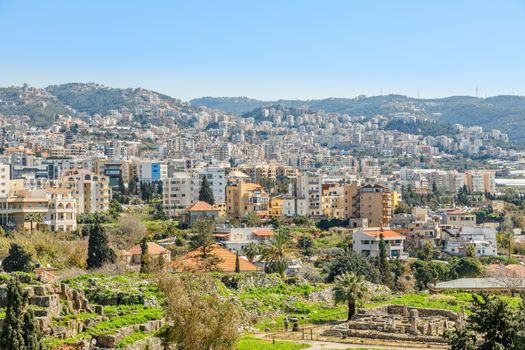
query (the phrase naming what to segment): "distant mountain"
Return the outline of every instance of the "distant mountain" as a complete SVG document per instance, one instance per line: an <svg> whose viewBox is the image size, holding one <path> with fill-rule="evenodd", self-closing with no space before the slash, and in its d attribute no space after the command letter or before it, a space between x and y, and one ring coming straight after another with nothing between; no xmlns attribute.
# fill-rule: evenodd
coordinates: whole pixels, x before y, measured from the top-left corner
<svg viewBox="0 0 525 350"><path fill-rule="evenodd" d="M21 87L14 87L0 88L0 114L8 116L29 116L35 126L47 126L51 124L55 116L59 114L71 114L72 110L66 106L54 96L44 89L34 88L25 85Z"/></svg>
<svg viewBox="0 0 525 350"><path fill-rule="evenodd" d="M99 114L103 115L108 114L111 110L137 112L154 114L158 110L167 110L171 113L191 113L195 111L195 107L178 99L149 90L139 88L119 89L93 83L70 83L59 85L53 85L43 89L28 86L0 88L0 114L8 116L29 116L34 125L44 127L51 125L55 116L60 114L71 115L78 115L85 114L90 115Z"/></svg>
<svg viewBox="0 0 525 350"><path fill-rule="evenodd" d="M87 84L81 83L70 83L66 84L48 86L45 90L56 97L59 101L79 112L90 114L106 114L111 110L121 110L126 109L132 111L138 107L150 108L152 104L162 103L171 106L182 106L182 101L153 91L139 88L134 89L132 88L125 89L113 88L98 84L91 83Z"/></svg>
<svg viewBox="0 0 525 350"><path fill-rule="evenodd" d="M202 106L206 107L220 110L237 115L241 115L252 110L272 104L272 102L262 101L255 99L244 97L204 97L191 100L190 103L195 106Z"/></svg>
<svg viewBox="0 0 525 350"><path fill-rule="evenodd" d="M496 128L508 134L512 141L525 144L525 97L519 96L497 96L484 99L466 96L458 96L436 99L419 99L398 95L349 98L332 98L317 100L292 100L262 101L241 97L243 98L214 98L208 97L190 101L196 106L219 108L224 111L241 115L254 109L266 106L277 105L301 109L307 108L313 111L322 110L333 113L337 112L352 115L360 115L371 117L378 114L389 115L405 112L413 113L417 116L438 120L442 122L451 124L458 123L469 126L478 125L487 130Z"/></svg>

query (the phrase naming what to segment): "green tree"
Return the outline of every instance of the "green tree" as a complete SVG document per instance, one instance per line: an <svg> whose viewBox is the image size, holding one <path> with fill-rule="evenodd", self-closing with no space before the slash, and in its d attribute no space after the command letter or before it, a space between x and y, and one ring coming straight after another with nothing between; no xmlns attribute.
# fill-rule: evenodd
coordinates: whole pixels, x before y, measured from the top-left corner
<svg viewBox="0 0 525 350"><path fill-rule="evenodd" d="M32 257L30 253L25 250L22 246L16 243L11 243L8 256L2 261L2 266L5 272L11 272L20 271L25 272L30 272L33 270Z"/></svg>
<svg viewBox="0 0 525 350"><path fill-rule="evenodd" d="M236 252L235 269L235 273L239 273L241 272L240 269L240 260L238 251Z"/></svg>
<svg viewBox="0 0 525 350"><path fill-rule="evenodd" d="M449 271L448 267L445 263L430 261L417 260L411 264L414 271L414 275L416 282L416 287L421 290L428 288L429 284L442 280L446 279L449 275Z"/></svg>
<svg viewBox="0 0 525 350"><path fill-rule="evenodd" d="M346 273L336 277L333 292L336 303L346 303L348 306L348 316L347 320L350 321L352 317L356 312L356 306L361 302L365 301L368 297L369 292L363 276L359 276L352 273Z"/></svg>
<svg viewBox="0 0 525 350"><path fill-rule="evenodd" d="M432 260L434 256L435 250L432 244L432 243L427 241L423 246L423 247L418 250L417 253L418 258L427 262Z"/></svg>
<svg viewBox="0 0 525 350"><path fill-rule="evenodd" d="M253 263L255 259L260 253L261 248L260 245L254 242L249 242L243 249L243 253L246 257L250 263Z"/></svg>
<svg viewBox="0 0 525 350"><path fill-rule="evenodd" d="M395 290L399 290L401 289L400 280L401 276L405 273L405 266L402 262L399 258L394 259L391 264L391 270L394 276L393 285L393 286Z"/></svg>
<svg viewBox="0 0 525 350"><path fill-rule="evenodd" d="M392 279L390 265L388 259L385 241L384 240L384 236L381 232L380 236L379 247L379 268L382 278L382 283L388 287L392 287Z"/></svg>
<svg viewBox="0 0 525 350"><path fill-rule="evenodd" d="M471 243L468 243L465 249L465 255L466 257L475 258L476 256L476 248L475 244Z"/></svg>
<svg viewBox="0 0 525 350"><path fill-rule="evenodd" d="M279 273L283 278L290 262L291 262L292 256L290 237L288 230L282 229L274 233L274 234L262 247L260 260L264 262L269 271Z"/></svg>
<svg viewBox="0 0 525 350"><path fill-rule="evenodd" d="M94 223L89 226L88 230L89 234L88 245L88 250L87 265L88 269L93 269L98 268L102 266L107 263L114 263L116 260L116 255L112 248L109 245L109 241L108 236L104 229L100 223Z"/></svg>
<svg viewBox="0 0 525 350"><path fill-rule="evenodd" d="M4 350L42 350L42 336L38 325L34 317L32 312L28 307L28 301L27 294L23 291L17 278L12 278L8 283L7 287L6 304L6 315L3 324L2 331L0 335L0 348Z"/></svg>
<svg viewBox="0 0 525 350"><path fill-rule="evenodd" d="M42 350L42 335L38 324L34 316L33 311L29 308L27 308L23 319L23 332L25 344L26 345L25 350Z"/></svg>
<svg viewBox="0 0 525 350"><path fill-rule="evenodd" d="M250 212L246 214L242 219L243 222L250 227L255 227L260 225L260 220L259 216L255 213L254 212Z"/></svg>
<svg viewBox="0 0 525 350"><path fill-rule="evenodd" d="M215 203L213 192L206 177L204 175L201 183L201 187L199 193L199 201L203 201L211 205L214 205Z"/></svg>
<svg viewBox="0 0 525 350"><path fill-rule="evenodd" d="M160 288L164 293L166 297L165 307L168 323L161 335L167 348L171 345L176 344L176 350L235 350L240 328L240 311L237 304L228 299L221 296L217 291L217 287L213 279L205 275L192 275L178 274L174 275L167 275L160 279Z"/></svg>
<svg viewBox="0 0 525 350"><path fill-rule="evenodd" d="M510 263L510 259L512 254L512 250L514 243L514 236L513 231L509 230L500 233L500 238L502 246L506 249L507 249L508 259L508 263Z"/></svg>
<svg viewBox="0 0 525 350"><path fill-rule="evenodd" d="M493 295L484 294L480 295L473 295L470 310L471 311L466 328L457 330L448 335L449 343L451 349L484 350L515 350L522 349L516 342L517 336L523 323L523 310L519 311L507 304L507 302Z"/></svg>
<svg viewBox="0 0 525 350"><path fill-rule="evenodd" d="M327 282L333 282L337 276L347 273L352 273L364 276L369 281L373 283L379 283L381 280L381 276L379 271L373 263L362 255L355 252L346 250L337 254L335 257L326 263L323 269L327 275Z"/></svg>
<svg viewBox="0 0 525 350"><path fill-rule="evenodd" d="M143 238L140 243L141 253L141 257L140 272L142 273L146 273L150 272L150 257L148 253L148 246L147 239Z"/></svg>
<svg viewBox="0 0 525 350"><path fill-rule="evenodd" d="M312 255L312 250L314 242L312 236L309 234L307 234L306 233L299 237L299 238L297 242L297 247L302 250L303 255L308 256Z"/></svg>
<svg viewBox="0 0 525 350"><path fill-rule="evenodd" d="M213 271L217 269L217 265L222 261L213 252L213 246L217 243L213 235L215 226L212 220L206 219L200 219L194 224L193 228L195 233L193 235L190 239L190 245L192 249L198 249L200 253L199 259L203 270L208 271Z"/></svg>
<svg viewBox="0 0 525 350"><path fill-rule="evenodd" d="M479 259L470 257L464 257L454 260L450 265L450 269L449 274L450 278L454 279L461 278L473 278L481 276L483 272L483 267Z"/></svg>
<svg viewBox="0 0 525 350"><path fill-rule="evenodd" d="M30 214L26 214L23 221L30 222L30 233L34 232L33 231L34 225L32 224L36 223L38 224L43 222L44 220L42 214L38 213L28 213Z"/></svg>

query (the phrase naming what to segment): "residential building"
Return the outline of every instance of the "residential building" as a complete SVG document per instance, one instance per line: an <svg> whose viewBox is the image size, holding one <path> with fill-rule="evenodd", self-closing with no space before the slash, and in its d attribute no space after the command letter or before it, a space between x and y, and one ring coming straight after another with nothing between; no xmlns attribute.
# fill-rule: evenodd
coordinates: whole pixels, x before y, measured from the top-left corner
<svg viewBox="0 0 525 350"><path fill-rule="evenodd" d="M392 258L405 258L408 256L404 253L403 246L405 238L404 236L397 232L386 228L385 229L379 228L360 229L353 233L352 240L352 247L353 251L371 257L378 257L380 252L379 244L382 234L385 244L387 257Z"/></svg>
<svg viewBox="0 0 525 350"><path fill-rule="evenodd" d="M60 179L60 185L71 190L73 198L75 198L76 202L77 212L80 214L86 214L98 212L103 212L109 210L109 206L111 197L111 190L108 177L102 175L98 175L85 169L73 169L65 171L63 175Z"/></svg>

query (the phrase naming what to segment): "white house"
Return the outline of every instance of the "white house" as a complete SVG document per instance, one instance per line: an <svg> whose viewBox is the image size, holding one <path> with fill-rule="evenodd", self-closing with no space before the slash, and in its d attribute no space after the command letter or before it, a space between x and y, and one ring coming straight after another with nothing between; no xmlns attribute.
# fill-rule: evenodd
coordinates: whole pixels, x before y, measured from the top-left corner
<svg viewBox="0 0 525 350"><path fill-rule="evenodd" d="M403 249L403 245L405 238L404 236L397 232L389 229L377 228L371 228L359 230L353 233L353 251L360 253L367 256L374 257L379 256L379 245L381 234L382 234L386 246L387 256L391 258L407 258L407 254L404 253Z"/></svg>
<svg viewBox="0 0 525 350"><path fill-rule="evenodd" d="M443 251L449 254L461 256L465 255L465 252L468 245L473 244L475 247L475 252L476 256L497 256L497 250L496 227L489 225L484 226L468 227L466 226L459 229L448 229L444 230L444 236L443 238L445 242Z"/></svg>

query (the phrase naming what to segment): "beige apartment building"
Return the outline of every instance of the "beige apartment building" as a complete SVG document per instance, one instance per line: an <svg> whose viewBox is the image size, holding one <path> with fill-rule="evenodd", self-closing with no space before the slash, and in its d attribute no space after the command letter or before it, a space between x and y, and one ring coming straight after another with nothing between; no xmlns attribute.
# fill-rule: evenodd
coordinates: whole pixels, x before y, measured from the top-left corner
<svg viewBox="0 0 525 350"><path fill-rule="evenodd" d="M70 189L73 197L76 201L77 205L77 212L80 214L85 214L105 211L109 210L109 206L111 195L111 189L109 186L109 179L105 176L96 174L84 169L74 169L66 171L60 180L60 185L65 188Z"/></svg>
<svg viewBox="0 0 525 350"><path fill-rule="evenodd" d="M33 229L46 227L50 231L71 231L76 230L77 226L76 215L76 202L69 189L48 189L46 190L24 190L13 192L7 197L0 198L0 225L5 228L9 229L22 228L31 229L31 224Z"/></svg>
<svg viewBox="0 0 525 350"><path fill-rule="evenodd" d="M476 193L480 192L483 193L495 193L495 171L489 170L467 170L465 173L465 184L471 193Z"/></svg>
<svg viewBox="0 0 525 350"><path fill-rule="evenodd" d="M395 196L393 191L386 187L378 184L371 184L360 186L356 183L352 183L344 186L344 210L343 214L345 218L366 218L370 227L387 226L392 215L392 211L396 201L397 196Z"/></svg>

